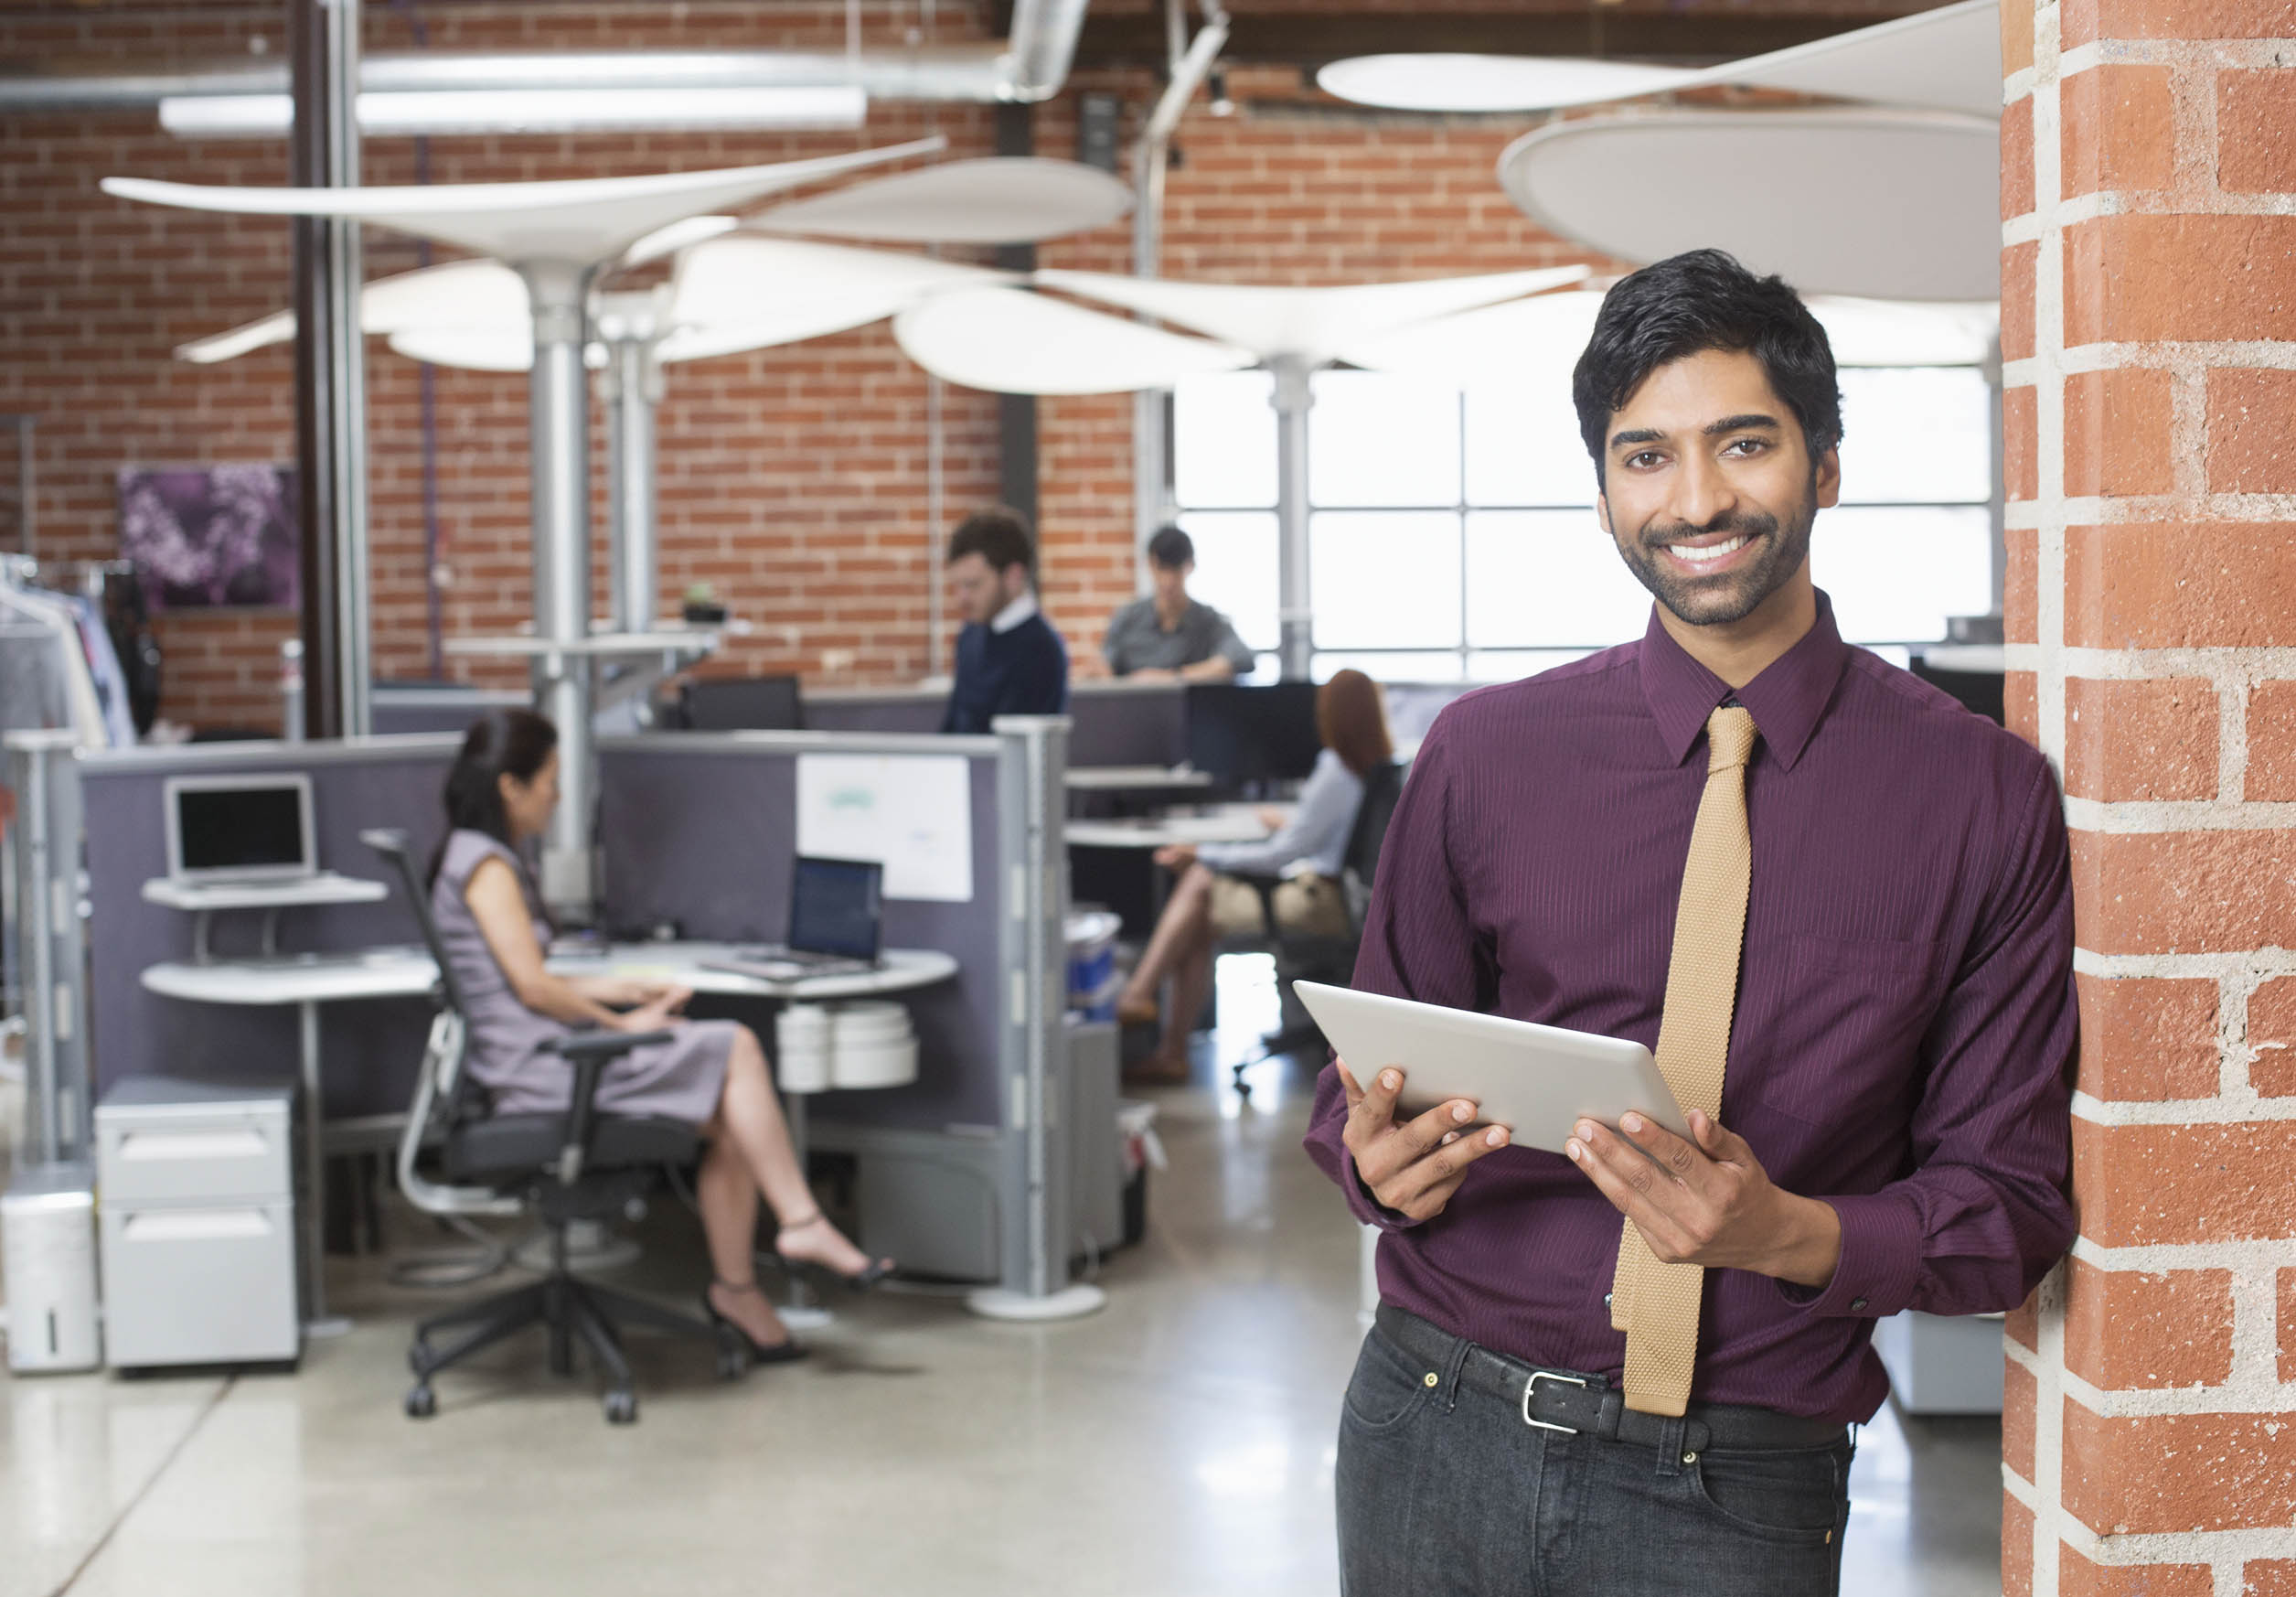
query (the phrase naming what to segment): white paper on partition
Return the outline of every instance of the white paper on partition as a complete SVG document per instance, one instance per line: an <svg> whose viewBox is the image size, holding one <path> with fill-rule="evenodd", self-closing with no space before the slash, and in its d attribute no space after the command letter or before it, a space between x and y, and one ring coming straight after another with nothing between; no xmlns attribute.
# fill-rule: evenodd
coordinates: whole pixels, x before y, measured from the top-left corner
<svg viewBox="0 0 2296 1597"><path fill-rule="evenodd" d="M880 861L884 864L883 892L886 898L968 903L974 895L968 760L962 756L806 754L797 758L797 852L804 856Z"/></svg>

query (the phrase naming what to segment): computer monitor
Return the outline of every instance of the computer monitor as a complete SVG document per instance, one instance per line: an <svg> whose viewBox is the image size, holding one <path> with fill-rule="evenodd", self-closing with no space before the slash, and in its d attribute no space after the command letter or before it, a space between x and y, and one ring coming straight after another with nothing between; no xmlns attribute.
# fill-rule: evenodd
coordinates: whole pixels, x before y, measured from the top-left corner
<svg viewBox="0 0 2296 1597"><path fill-rule="evenodd" d="M1316 723L1316 683L1306 681L1287 681L1265 685L1196 684L1188 688L1188 761L1194 769L1233 783L1298 780L1310 774L1321 747Z"/></svg>
<svg viewBox="0 0 2296 1597"><path fill-rule="evenodd" d="M181 883L295 880L316 874L311 780L305 774L172 777L166 784L164 798L169 876Z"/></svg>
<svg viewBox="0 0 2296 1597"><path fill-rule="evenodd" d="M686 726L694 731L791 731L803 729L798 678L792 674L745 678L705 678L686 683L681 697Z"/></svg>
<svg viewBox="0 0 2296 1597"><path fill-rule="evenodd" d="M881 863L800 856L794 863L787 946L795 951L831 955L876 964L881 953L882 866Z"/></svg>

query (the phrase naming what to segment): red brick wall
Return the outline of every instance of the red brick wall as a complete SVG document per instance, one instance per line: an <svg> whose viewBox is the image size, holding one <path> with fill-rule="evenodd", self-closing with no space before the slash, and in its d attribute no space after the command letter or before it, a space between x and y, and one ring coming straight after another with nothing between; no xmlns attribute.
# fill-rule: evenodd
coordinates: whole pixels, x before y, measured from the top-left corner
<svg viewBox="0 0 2296 1597"><path fill-rule="evenodd" d="M113 473L124 465L293 458L292 355L282 348L208 369L174 362L173 346L287 305L290 258L284 224L132 206L96 192L107 174L260 185L284 181L283 145L173 140L140 113L0 119L0 297L10 334L0 350L0 410L39 415L42 543L52 555L101 558L117 552ZM727 666L846 682L899 681L928 671L926 618L940 529L927 525L928 383L879 326L830 339L673 368L660 417L662 591L706 580L758 629L724 656ZM1307 112L1297 69L1251 68L1231 73L1237 116L1189 115L1169 190L1166 270L1218 280L1330 283L1506 269L1575 258L1514 212L1491 177L1498 153L1527 124ZM529 614L524 379L441 370L436 377L445 636L506 631ZM1042 402L1040 479L1047 606L1088 671L1106 615L1134 591L1129 402L1120 397ZM430 179L443 182L636 173L795 158L944 132L960 155L994 147L988 110L882 103L862 134L435 139L428 151ZM693 5L646 10L476 3L422 10L432 48L819 44L841 39L842 7ZM427 675L418 368L370 341L368 360L376 663L386 676ZM178 614L166 620L170 717L196 723L272 723L277 642L294 629L283 613ZM275 8L209 3L164 26L137 15L0 13L0 54L195 58L282 44ZM947 519L997 493L996 402L954 388L945 393ZM1068 94L1036 113L1041 152L1073 154L1075 93L1096 88L1124 97L1127 139L1159 87L1148 73L1080 73ZM1045 264L1128 270L1128 226L1045 247ZM368 182L413 181L412 141L369 143ZM370 276L417 265L411 240L368 231ZM406 46L405 14L369 5L372 48ZM603 548L605 459L602 419L593 437L594 535ZM449 660L449 675L514 681L516 670ZM936 27L945 40L978 28L960 7L944 6ZM872 41L892 23L872 5Z"/></svg>
<svg viewBox="0 0 2296 1597"><path fill-rule="evenodd" d="M2013 1593L2258 1592L2288 1589L2296 1514L2296 1431L2288 1424L2289 1348L2296 1345L2296 1076L2286 1063L2296 986L2296 834L2284 800L2296 796L2296 534L2286 495L2296 422L2296 220L2287 210L2291 94L2285 40L2296 33L2289 0L2010 0L2005 4L2004 277L2013 720L2062 766L2072 829L2082 1024L2073 1177L2083 1232L2073 1259L2012 1322L2003 1588Z"/></svg>

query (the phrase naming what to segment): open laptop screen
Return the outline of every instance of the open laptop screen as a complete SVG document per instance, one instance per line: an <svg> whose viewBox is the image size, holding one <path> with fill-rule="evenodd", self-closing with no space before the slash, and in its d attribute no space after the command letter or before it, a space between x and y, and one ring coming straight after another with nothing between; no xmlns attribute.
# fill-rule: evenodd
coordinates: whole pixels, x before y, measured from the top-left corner
<svg viewBox="0 0 2296 1597"><path fill-rule="evenodd" d="M282 878L309 875L316 869L309 829L310 790L306 777L286 777L177 782L171 785L171 841L176 850L171 874L185 880Z"/></svg>
<svg viewBox="0 0 2296 1597"><path fill-rule="evenodd" d="M881 955L882 866L881 863L801 857L795 862L788 945L792 949L875 962Z"/></svg>

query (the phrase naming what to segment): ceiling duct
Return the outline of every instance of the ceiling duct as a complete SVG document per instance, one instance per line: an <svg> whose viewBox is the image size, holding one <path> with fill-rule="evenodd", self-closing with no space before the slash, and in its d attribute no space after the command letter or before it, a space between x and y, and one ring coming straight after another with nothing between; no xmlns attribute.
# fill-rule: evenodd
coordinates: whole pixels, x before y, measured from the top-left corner
<svg viewBox="0 0 2296 1597"><path fill-rule="evenodd" d="M360 89L367 93L557 90L561 91L858 88L871 100L1034 103L1056 95L1067 79L1089 0L1016 0L1009 38L964 45L874 49L475 53L421 51L370 51L361 61ZM115 112L155 109L161 101L208 96L284 94L290 91L287 64L235 59L182 70L58 61L0 66L0 113Z"/></svg>

